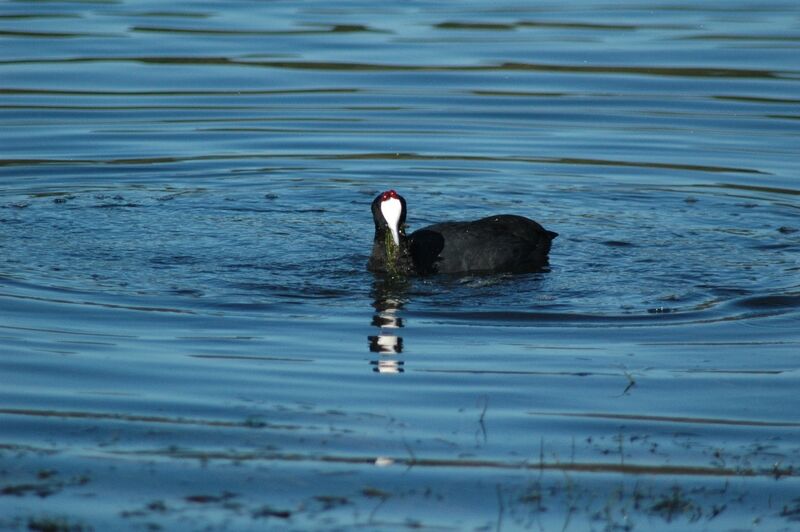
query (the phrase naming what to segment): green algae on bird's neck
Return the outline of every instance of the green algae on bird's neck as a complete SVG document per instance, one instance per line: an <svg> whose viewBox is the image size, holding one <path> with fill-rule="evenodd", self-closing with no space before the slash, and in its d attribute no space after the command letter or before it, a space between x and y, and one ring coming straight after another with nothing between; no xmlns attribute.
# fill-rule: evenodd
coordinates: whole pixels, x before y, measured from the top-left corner
<svg viewBox="0 0 800 532"><path fill-rule="evenodd" d="M401 252L400 247L396 244L389 234L384 240L384 244L386 260L386 271L393 277L398 277L405 274L400 265L400 258Z"/></svg>

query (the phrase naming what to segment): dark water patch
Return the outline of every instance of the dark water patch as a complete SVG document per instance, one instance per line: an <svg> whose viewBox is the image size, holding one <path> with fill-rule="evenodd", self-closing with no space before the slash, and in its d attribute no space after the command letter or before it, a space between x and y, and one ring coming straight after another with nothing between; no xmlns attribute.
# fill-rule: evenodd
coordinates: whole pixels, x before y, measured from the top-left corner
<svg viewBox="0 0 800 532"><path fill-rule="evenodd" d="M337 94L342 93L346 94L360 92L358 88L341 88L333 87L329 88L284 89L270 89L254 90L250 89L236 90L214 90L158 91L147 90L137 91L111 90L100 91L55 89L27 88L0 88L0 94L19 95L83 96L104 96L171 97L194 96L221 96L225 97L238 96L254 96L320 94Z"/></svg>
<svg viewBox="0 0 800 532"><path fill-rule="evenodd" d="M37 160L15 159L2 159L0 162L0 166L23 166L38 165L40 164L45 165L50 164L54 165L75 164L85 164L91 161L58 160L49 160L43 159Z"/></svg>
<svg viewBox="0 0 800 532"><path fill-rule="evenodd" d="M88 113L104 113L110 111L147 111L152 110L156 111L175 110L197 111L206 110L222 110L241 111L255 108L244 106L206 106L196 105L192 106L188 105L184 106L176 105L169 106L165 105L159 106L133 105L100 106L96 105L90 106L62 105L8 105L4 106L0 106L0 109L21 110L38 110L61 111L80 111ZM174 121L164 121L167 123L181 123L182 121L176 120Z"/></svg>
<svg viewBox="0 0 800 532"><path fill-rule="evenodd" d="M222 355L189 355L194 358L208 359L231 360L258 361L272 361L298 363L305 363L314 362L314 359L287 358L281 357L257 356L244 356Z"/></svg>
<svg viewBox="0 0 800 532"><path fill-rule="evenodd" d="M567 413L529 412L529 414L539 416L550 416L573 417L616 419L630 421L655 422L671 424L688 424L715 425L780 427L785 427L800 428L800 422L769 422L757 420L726 419L692 418L682 417L654 416L629 414L631 415L603 413Z"/></svg>
<svg viewBox="0 0 800 532"><path fill-rule="evenodd" d="M765 244L752 246L753 249L766 251L775 250L795 250L800 251L800 244Z"/></svg>
<svg viewBox="0 0 800 532"><path fill-rule="evenodd" d="M108 57L97 56L76 58L7 60L0 63L8 65L21 64L117 63L133 62L159 64L203 65L299 70L311 70L341 72L513 72L521 71L528 72L590 74L606 74L627 76L736 79L793 79L798 75L797 71L774 71L758 69L741 69L705 67L669 67L600 65L594 66L512 62L483 65L419 65L403 63L384 64L378 63L300 61L275 60L269 61L251 59L243 60L225 57Z"/></svg>
<svg viewBox="0 0 800 532"><path fill-rule="evenodd" d="M485 23L475 22L442 22L435 25L435 28L446 30L470 30L493 31L504 31L516 29L516 24Z"/></svg>
<svg viewBox="0 0 800 532"><path fill-rule="evenodd" d="M311 27L302 29L282 30L256 30L207 28L188 28L145 26L134 26L130 28L130 32L181 34L186 34L212 36L278 36L309 35L335 33L386 32L381 30L358 24L338 24L331 26Z"/></svg>
<svg viewBox="0 0 800 532"><path fill-rule="evenodd" d="M171 256L154 257L150 259L151 263L157 266L173 267L187 265L191 265L200 263L202 259L201 258L187 255L173 255Z"/></svg>
<svg viewBox="0 0 800 532"><path fill-rule="evenodd" d="M577 22L565 22L538 20L525 20L517 23L518 27L540 28L551 29L583 30L622 31L650 30L655 29L672 29L677 30L688 29L688 26L674 25L644 24L645 25L622 24L612 24Z"/></svg>
<svg viewBox="0 0 800 532"><path fill-rule="evenodd" d="M15 209L24 209L29 207L31 203L21 202L14 202L5 205L4 208Z"/></svg>
<svg viewBox="0 0 800 532"><path fill-rule="evenodd" d="M609 241L602 242L602 244L611 247L623 248L630 247L635 247L636 245L630 242L618 241L611 240Z"/></svg>
<svg viewBox="0 0 800 532"><path fill-rule="evenodd" d="M484 375L511 375L528 376L532 375L541 376L560 376L589 377L599 375L591 372L568 372L524 371L520 371L508 370L504 371L498 370L472 370L450 369L445 370L429 369L423 369L418 371L433 373L467 374ZM613 376L617 374L607 373L602 376Z"/></svg>
<svg viewBox="0 0 800 532"><path fill-rule="evenodd" d="M84 300L74 300L60 299L49 297L41 297L26 295L17 295L9 293L1 293L0 297L11 299L18 299L24 301L40 302L49 304L64 305L73 305L111 309L118 309L158 313L191 314L191 310L164 307L148 306L131 306L114 303Z"/></svg>
<svg viewBox="0 0 800 532"><path fill-rule="evenodd" d="M681 345L704 346L754 346L777 345L795 345L795 342L772 341L762 340L750 342L746 341L732 341L726 342L722 341L694 342L672 342L650 343L645 343L642 345Z"/></svg>
<svg viewBox="0 0 800 532"><path fill-rule="evenodd" d="M208 427L242 428L247 429L292 430L300 429L299 425L272 424L260 420L256 422L251 420L247 420L240 422L233 422L218 420L212 420L177 418L172 418L161 416L147 416L127 414L96 412L68 411L59 410L55 411L44 410L16 409L0 408L0 415L35 417L51 417L68 419L72 418L79 419L115 421L126 423L141 423L159 425L163 424L170 425L196 425Z"/></svg>
<svg viewBox="0 0 800 532"><path fill-rule="evenodd" d="M746 296L752 294L751 290L745 288L732 286L718 286L701 284L697 287L706 290L713 295L728 298L738 296Z"/></svg>
<svg viewBox="0 0 800 532"><path fill-rule="evenodd" d="M785 299L779 296L764 298L756 298L754 302L747 301L734 303L734 307L757 311L744 314L730 314L723 312L696 311L672 309L668 307L656 307L629 314L590 314L543 312L512 312L506 311L450 312L441 310L433 311L414 311L414 316L439 323L470 323L474 325L491 324L513 327L562 326L579 325L585 327L654 327L712 323L735 320L747 320L772 317L785 313L790 313L796 306L793 298Z"/></svg>
<svg viewBox="0 0 800 532"><path fill-rule="evenodd" d="M720 374L743 375L780 375L786 373L786 371L778 370L738 370L716 369L710 370L688 370L684 373L703 373ZM764 345L768 345L768 341L764 343L755 343L754 346ZM716 345L711 343L708 345Z"/></svg>
<svg viewBox="0 0 800 532"><path fill-rule="evenodd" d="M43 333L63 335L93 336L115 338L132 338L131 336L119 334L112 334L97 332L86 332L62 329L47 329L28 327L21 327L4 325L0 325L0 328L13 331L19 330L20 331L26 331L36 333Z"/></svg>
<svg viewBox="0 0 800 532"><path fill-rule="evenodd" d="M84 486L90 482L90 477L83 475L70 478L61 478L56 471L43 469L38 472L35 481L29 483L15 484L10 484L0 488L0 496L24 497L30 495L34 495L40 498L45 498L55 495L68 488ZM29 530L72 530L72 528L51 528L52 524L41 528L33 526L29 523Z"/></svg>
<svg viewBox="0 0 800 532"><path fill-rule="evenodd" d="M155 18L179 18L202 19L210 18L214 15L208 12L190 11L146 11L144 12L135 12L130 14L129 16Z"/></svg>
<svg viewBox="0 0 800 532"><path fill-rule="evenodd" d="M721 100L728 100L745 103L768 104L774 104L778 105L787 104L796 104L800 103L800 99L782 98L772 98L752 96L742 95L717 95L712 97Z"/></svg>
<svg viewBox="0 0 800 532"><path fill-rule="evenodd" d="M758 41L769 42L773 41L790 43L793 42L800 42L800 36L796 35L743 35L721 34L705 34L701 35L694 35L682 37L680 39L693 40L731 41Z"/></svg>
<svg viewBox="0 0 800 532"><path fill-rule="evenodd" d="M755 310L768 309L793 309L800 308L800 294L788 294L784 295L755 296L738 299L733 302L734 306Z"/></svg>
<svg viewBox="0 0 800 532"><path fill-rule="evenodd" d="M695 185L699 188L709 187L745 191L768 194L786 195L795 196L800 195L800 190L792 188L780 188L757 185L730 183L719 183L721 184L709 185ZM797 205L789 205L793 208L797 208Z"/></svg>
<svg viewBox="0 0 800 532"><path fill-rule="evenodd" d="M105 38L114 37L114 34L101 34L79 33L47 32L18 31L6 30L0 30L0 37L15 38L44 39L65 39L88 38Z"/></svg>
<svg viewBox="0 0 800 532"><path fill-rule="evenodd" d="M80 19L81 15L61 13L38 13L34 14L30 13L20 13L16 14L10 13L0 14L0 20L25 20L48 19Z"/></svg>
<svg viewBox="0 0 800 532"><path fill-rule="evenodd" d="M144 206L142 204L127 202L117 202L113 203L103 203L91 206L94 208L102 209L125 208L136 208Z"/></svg>
<svg viewBox="0 0 800 532"><path fill-rule="evenodd" d="M519 28L546 29L604 31L616 32L620 31L655 30L682 30L693 29L689 26L664 24L612 24L564 21L530 20L523 20L515 23L463 22L451 21L438 23L434 26L436 29L453 30L507 31Z"/></svg>
<svg viewBox="0 0 800 532"><path fill-rule="evenodd" d="M467 154L453 155L444 155L425 153L401 153L363 153L334 156L328 156L318 155L317 158L352 159L423 160L433 160L442 161L455 160L468 161L546 163L571 165L637 167L663 169L684 170L715 173L736 173L759 174L763 172L752 169L728 167L712 167L696 165L673 164L667 163L593 159L583 159L575 158L563 159L544 157L539 158L523 157L502 158L482 156L476 156Z"/></svg>
<svg viewBox="0 0 800 532"><path fill-rule="evenodd" d="M570 473L612 473L634 475L650 475L674 477L775 477L776 470L732 469L721 467L708 467L673 465L646 465L596 462L588 463L573 462L565 463L558 462L502 461L466 459L429 459L413 457L383 457L396 466L411 468L422 468L471 469L489 470L556 471ZM264 452L242 452L230 451L210 452L182 449L156 449L129 452L123 451L112 452L112 454L142 456L165 457L186 460L215 460L245 462L257 461L300 462L309 462L374 466L376 461L374 456L313 455L297 453L287 454L268 451ZM793 477L796 473L790 469L779 469L777 473L782 477Z"/></svg>
<svg viewBox="0 0 800 532"><path fill-rule="evenodd" d="M530 97L537 98L535 97L548 98L557 98L569 96L569 93L555 92L542 92L500 91L492 91L478 90L473 92L476 96L499 97Z"/></svg>

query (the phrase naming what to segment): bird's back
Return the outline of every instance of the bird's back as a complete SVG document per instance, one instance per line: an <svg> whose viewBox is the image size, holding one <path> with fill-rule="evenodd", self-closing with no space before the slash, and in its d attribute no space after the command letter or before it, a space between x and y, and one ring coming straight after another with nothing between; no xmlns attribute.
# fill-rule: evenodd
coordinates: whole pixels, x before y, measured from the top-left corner
<svg viewBox="0 0 800 532"><path fill-rule="evenodd" d="M551 242L557 234L546 230L538 223L525 217L514 215L497 215L470 222L443 222L420 229L411 235L411 253L419 273L502 272L519 272L534 271L546 265Z"/></svg>

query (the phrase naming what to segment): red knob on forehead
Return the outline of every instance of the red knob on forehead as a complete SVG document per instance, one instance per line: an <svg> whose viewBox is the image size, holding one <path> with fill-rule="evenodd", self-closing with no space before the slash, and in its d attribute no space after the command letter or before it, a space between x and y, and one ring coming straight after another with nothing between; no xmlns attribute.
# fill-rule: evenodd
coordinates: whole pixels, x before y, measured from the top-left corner
<svg viewBox="0 0 800 532"><path fill-rule="evenodd" d="M381 196L381 201L386 201L386 200L394 198L394 199L398 199L398 194L392 189L389 190L384 192Z"/></svg>

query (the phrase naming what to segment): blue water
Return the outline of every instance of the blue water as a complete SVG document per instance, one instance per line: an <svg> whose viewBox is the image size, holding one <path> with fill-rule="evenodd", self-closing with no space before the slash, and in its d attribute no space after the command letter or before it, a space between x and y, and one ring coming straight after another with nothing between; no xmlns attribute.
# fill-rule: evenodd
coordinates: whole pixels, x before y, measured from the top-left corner
<svg viewBox="0 0 800 532"><path fill-rule="evenodd" d="M342 3L131 2L8 2L0 4L0 529L177 529L732 530L792 530L799 522L800 336L800 8L793 2L598 2ZM372 242L371 200L388 187L406 196L410 231L432 222L507 213L526 215L558 233L548 271L524 275L436 277L390 283L364 270Z"/></svg>

